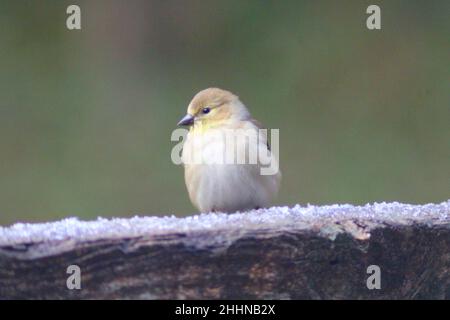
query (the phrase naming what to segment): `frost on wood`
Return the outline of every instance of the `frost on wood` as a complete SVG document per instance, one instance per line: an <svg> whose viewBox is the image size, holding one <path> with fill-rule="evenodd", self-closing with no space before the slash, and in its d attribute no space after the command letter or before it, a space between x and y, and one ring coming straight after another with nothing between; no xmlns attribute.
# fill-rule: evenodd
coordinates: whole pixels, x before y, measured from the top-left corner
<svg viewBox="0 0 450 320"><path fill-rule="evenodd" d="M411 205L395 203L383 203L361 206L350 205L277 207L227 215L218 213L202 214L184 218L168 217L143 217L107 219L86 222L71 218L56 222L37 224L21 224L0 228L0 299L17 298L61 298L222 299L258 298L293 299L319 299L450 298L450 200L441 204ZM69 290L66 285L68 265L78 265L81 270L81 290ZM369 265L378 265L381 270L381 290L369 290L366 285Z"/></svg>

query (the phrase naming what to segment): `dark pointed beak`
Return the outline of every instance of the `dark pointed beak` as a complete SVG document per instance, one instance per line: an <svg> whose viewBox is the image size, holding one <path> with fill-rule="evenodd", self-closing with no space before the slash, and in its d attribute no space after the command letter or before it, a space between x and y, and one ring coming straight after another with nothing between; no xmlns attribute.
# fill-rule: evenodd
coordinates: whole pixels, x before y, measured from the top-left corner
<svg viewBox="0 0 450 320"><path fill-rule="evenodd" d="M193 124L194 122L194 116L190 115L191 114L186 114L178 123L177 125L180 126L189 126Z"/></svg>

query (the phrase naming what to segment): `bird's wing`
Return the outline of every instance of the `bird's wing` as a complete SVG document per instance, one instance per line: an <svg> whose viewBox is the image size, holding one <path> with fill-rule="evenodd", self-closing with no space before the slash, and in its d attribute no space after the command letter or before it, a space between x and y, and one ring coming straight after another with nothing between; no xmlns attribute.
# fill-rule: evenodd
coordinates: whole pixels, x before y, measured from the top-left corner
<svg viewBox="0 0 450 320"><path fill-rule="evenodd" d="M266 128L262 125L262 123L257 120L252 118L252 119L248 120L253 124L259 129L268 129ZM268 138L266 142L268 150L271 151L271 148L268 140Z"/></svg>

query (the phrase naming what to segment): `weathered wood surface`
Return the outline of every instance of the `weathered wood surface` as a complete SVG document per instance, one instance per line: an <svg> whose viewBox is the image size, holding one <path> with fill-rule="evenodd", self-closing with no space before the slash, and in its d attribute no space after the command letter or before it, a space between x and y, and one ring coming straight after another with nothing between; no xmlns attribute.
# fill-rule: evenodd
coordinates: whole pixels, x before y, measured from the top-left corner
<svg viewBox="0 0 450 320"><path fill-rule="evenodd" d="M349 205L293 207L278 207L238 214L206 214L184 218L166 217L147 217L83 222L73 218L45 224L18 224L0 229L0 299L62 299L242 299L246 298L285 299L450 299L450 201L439 204L418 205L388 204L384 203L357 207ZM66 285L67 275L66 270L69 265L78 265L81 270L81 290L69 290ZM366 285L368 265L378 265L381 270L381 290L369 290Z"/></svg>

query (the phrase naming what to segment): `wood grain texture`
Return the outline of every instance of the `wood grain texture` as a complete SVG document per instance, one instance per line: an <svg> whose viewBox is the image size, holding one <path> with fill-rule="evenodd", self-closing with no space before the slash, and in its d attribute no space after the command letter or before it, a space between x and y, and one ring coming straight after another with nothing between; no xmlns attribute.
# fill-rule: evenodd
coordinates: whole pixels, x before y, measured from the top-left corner
<svg viewBox="0 0 450 320"><path fill-rule="evenodd" d="M395 204L369 205L361 207L346 206L273 208L232 215L209 214L186 218L139 218L86 222L70 220L45 224L18 225L0 229L0 299L7 299L428 299L450 299L450 201L441 204L421 206ZM66 288L67 266L76 264L81 268L81 290L70 290ZM373 264L381 267L381 290L369 290L366 285L367 267Z"/></svg>

